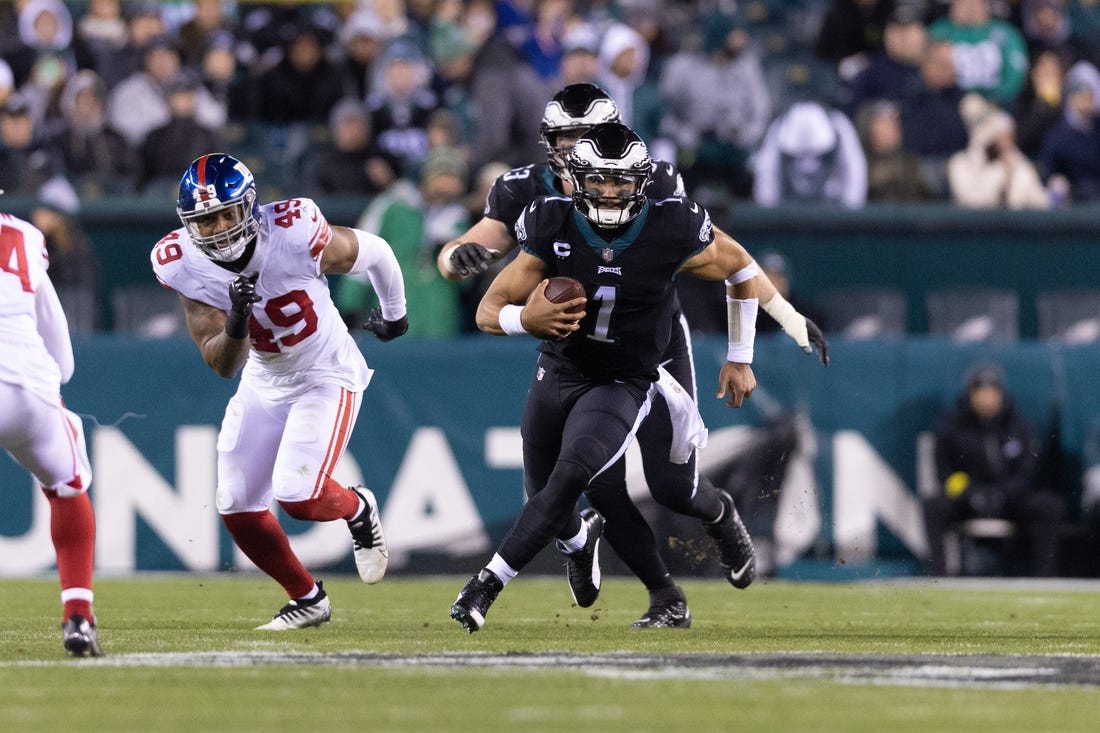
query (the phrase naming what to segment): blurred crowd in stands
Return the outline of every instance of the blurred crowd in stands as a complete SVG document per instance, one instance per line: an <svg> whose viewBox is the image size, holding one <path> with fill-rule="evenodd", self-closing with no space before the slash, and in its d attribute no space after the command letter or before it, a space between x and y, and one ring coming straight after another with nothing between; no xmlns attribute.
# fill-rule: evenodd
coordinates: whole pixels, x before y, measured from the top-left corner
<svg viewBox="0 0 1100 733"><path fill-rule="evenodd" d="M966 207L1043 209L1100 200L1100 0L358 0L299 4L201 0L166 2L25 0L0 3L0 189L41 199L44 216L65 217L99 196L137 195L171 203L181 171L203 152L221 149L245 160L257 176L263 201L289 196L362 197L367 227L393 241L409 277L420 275L434 288L434 249L478 218L490 182L508 168L545 159L537 130L546 101L565 84L592 80L614 96L626 121L648 141L655 158L677 162L691 196L719 212L738 199L764 206L804 201L857 209L869 202L942 201ZM462 327L461 316L431 326L446 334Z"/></svg>

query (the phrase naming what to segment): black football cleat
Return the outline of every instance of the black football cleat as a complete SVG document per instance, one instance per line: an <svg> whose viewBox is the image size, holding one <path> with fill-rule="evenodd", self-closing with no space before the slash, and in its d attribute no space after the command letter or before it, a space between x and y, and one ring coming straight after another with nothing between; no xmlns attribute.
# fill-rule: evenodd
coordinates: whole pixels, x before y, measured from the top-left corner
<svg viewBox="0 0 1100 733"><path fill-rule="evenodd" d="M651 593L650 606L642 617L632 624L632 628L689 628L691 624L691 615L686 601L686 597L679 586L675 586L671 589Z"/></svg>
<svg viewBox="0 0 1100 733"><path fill-rule="evenodd" d="M580 516L588 530L586 543L582 549L572 553L565 553L567 560L567 579L575 602L579 607L587 608L594 604L598 597L601 585L601 573L598 554L604 519L594 510L589 508L581 511Z"/></svg>
<svg viewBox="0 0 1100 733"><path fill-rule="evenodd" d="M103 656L103 652L98 642L96 626L80 614L74 614L64 621L61 628L64 648L71 655L77 657L98 657Z"/></svg>
<svg viewBox="0 0 1100 733"><path fill-rule="evenodd" d="M714 540L719 552L719 559L726 578L735 588L746 589L755 580L756 557L751 538L736 509L733 500L727 492L719 491L724 509L720 519L712 523L704 522L703 526L706 533Z"/></svg>
<svg viewBox="0 0 1100 733"><path fill-rule="evenodd" d="M450 616L459 622L471 634L479 630L484 625L486 613L503 588L503 584L495 574L487 569L483 569L469 580L462 589L451 608Z"/></svg>

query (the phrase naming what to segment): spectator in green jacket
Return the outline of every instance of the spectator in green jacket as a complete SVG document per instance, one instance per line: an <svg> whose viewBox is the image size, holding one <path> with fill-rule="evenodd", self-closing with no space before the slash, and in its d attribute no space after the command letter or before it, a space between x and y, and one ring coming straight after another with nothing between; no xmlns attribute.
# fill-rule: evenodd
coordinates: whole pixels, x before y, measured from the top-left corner
<svg viewBox="0 0 1100 733"><path fill-rule="evenodd" d="M410 322L409 337L450 337L458 335L462 327L460 292L467 284L451 282L443 278L435 263L441 246L467 230L470 216L462 200L467 188L468 169L460 153L453 148L441 147L430 151L422 168L419 188L402 178L373 199L356 226L387 239L404 273L406 298L410 311L417 315ZM335 300L349 325L361 326L366 313L376 304L368 279L344 276L337 287Z"/></svg>
<svg viewBox="0 0 1100 733"><path fill-rule="evenodd" d="M1028 69L1027 47L1022 34L1013 25L993 17L989 0L952 0L948 16L934 22L928 29L931 40L952 42L958 85L962 90L978 92L1003 106L1011 105L1023 87Z"/></svg>

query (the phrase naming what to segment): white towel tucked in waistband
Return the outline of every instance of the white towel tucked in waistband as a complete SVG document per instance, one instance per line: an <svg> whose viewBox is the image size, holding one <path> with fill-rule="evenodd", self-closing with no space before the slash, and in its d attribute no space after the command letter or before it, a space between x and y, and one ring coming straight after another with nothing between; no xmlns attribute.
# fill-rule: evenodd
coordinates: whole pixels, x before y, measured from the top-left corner
<svg viewBox="0 0 1100 733"><path fill-rule="evenodd" d="M698 410L696 403L677 380L663 367L658 367L659 378L652 388L662 395L668 407L671 419L673 435L669 459L672 463L681 464L688 462L694 449L703 449L707 444L708 431Z"/></svg>

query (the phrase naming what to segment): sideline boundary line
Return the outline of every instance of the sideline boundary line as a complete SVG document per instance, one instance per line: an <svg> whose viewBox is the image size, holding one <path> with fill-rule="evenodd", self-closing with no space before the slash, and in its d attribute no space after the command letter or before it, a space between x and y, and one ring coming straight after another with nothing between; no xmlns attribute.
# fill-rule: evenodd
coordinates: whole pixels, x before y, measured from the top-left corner
<svg viewBox="0 0 1100 733"><path fill-rule="evenodd" d="M0 662L0 668L71 666L154 668L172 667L215 668L242 668L262 666L322 666L395 668L476 668L540 671L568 669L595 676L646 679L694 678L700 679L819 679L852 684L1013 689L1054 686L1100 687L1100 658L1094 656L978 655L881 655L818 653L758 654L674 654L652 655L629 653L592 654L462 653L402 655L355 651L329 653L256 651L133 653L78 660Z"/></svg>

